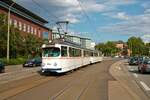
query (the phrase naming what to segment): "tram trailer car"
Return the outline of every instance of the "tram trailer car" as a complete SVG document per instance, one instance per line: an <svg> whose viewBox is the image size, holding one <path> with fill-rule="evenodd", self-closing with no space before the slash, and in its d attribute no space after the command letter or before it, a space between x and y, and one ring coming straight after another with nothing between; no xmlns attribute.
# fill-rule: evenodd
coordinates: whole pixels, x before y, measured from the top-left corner
<svg viewBox="0 0 150 100"><path fill-rule="evenodd" d="M91 50L83 48L79 45L77 45L77 44L62 40L61 41L56 40L58 41L53 41L53 42L47 45L45 43L42 47L42 73L52 72L59 73L64 73L78 68L86 65L102 61L102 57L100 53L94 50Z"/></svg>

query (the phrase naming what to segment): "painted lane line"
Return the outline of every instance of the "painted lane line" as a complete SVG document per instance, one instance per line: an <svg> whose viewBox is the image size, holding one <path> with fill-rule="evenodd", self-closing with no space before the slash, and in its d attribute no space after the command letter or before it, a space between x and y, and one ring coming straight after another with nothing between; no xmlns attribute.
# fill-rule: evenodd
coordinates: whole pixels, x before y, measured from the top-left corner
<svg viewBox="0 0 150 100"><path fill-rule="evenodd" d="M118 66L114 67L117 69L118 69Z"/></svg>
<svg viewBox="0 0 150 100"><path fill-rule="evenodd" d="M133 73L134 77L138 78L138 76L135 72L134 75Z"/></svg>
<svg viewBox="0 0 150 100"><path fill-rule="evenodd" d="M122 68L118 67L119 70L122 70L120 69Z"/></svg>
<svg viewBox="0 0 150 100"><path fill-rule="evenodd" d="M128 66L128 69L131 69L132 66Z"/></svg>
<svg viewBox="0 0 150 100"><path fill-rule="evenodd" d="M129 71L134 71L134 69L129 69Z"/></svg>
<svg viewBox="0 0 150 100"><path fill-rule="evenodd" d="M140 81L140 83L146 91L150 91L150 89L144 82Z"/></svg>

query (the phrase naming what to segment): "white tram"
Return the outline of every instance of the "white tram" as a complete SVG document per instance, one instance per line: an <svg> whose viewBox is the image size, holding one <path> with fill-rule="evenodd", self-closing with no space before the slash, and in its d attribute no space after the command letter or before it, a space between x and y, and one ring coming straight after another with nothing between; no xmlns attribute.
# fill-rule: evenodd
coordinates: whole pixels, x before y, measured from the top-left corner
<svg viewBox="0 0 150 100"><path fill-rule="evenodd" d="M49 44L44 44L42 47L42 71L43 73L47 72L51 72L62 73L70 71L76 69L85 65L86 65L102 61L102 57L101 54L96 51L83 48L81 46L74 43L69 42L62 39L61 40L57 41L59 40L54 41Z"/></svg>

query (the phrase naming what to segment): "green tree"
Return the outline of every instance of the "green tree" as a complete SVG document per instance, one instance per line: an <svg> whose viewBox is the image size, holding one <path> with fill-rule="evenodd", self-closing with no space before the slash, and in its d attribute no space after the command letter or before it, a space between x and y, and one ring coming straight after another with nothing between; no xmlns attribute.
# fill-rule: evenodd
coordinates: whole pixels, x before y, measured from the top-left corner
<svg viewBox="0 0 150 100"><path fill-rule="evenodd" d="M132 52L132 55L136 56L135 55L141 56L139 55L147 55L147 48L141 38L137 37L130 37L127 42L129 48Z"/></svg>
<svg viewBox="0 0 150 100"><path fill-rule="evenodd" d="M24 46L25 50L25 54L28 55L34 53L40 53L40 48L43 43L43 40L38 38L34 35L30 34L28 34L24 39L24 44L25 48Z"/></svg>
<svg viewBox="0 0 150 100"><path fill-rule="evenodd" d="M7 41L6 42L7 38L7 33L6 35L7 31L7 27L6 20L7 22L6 17L8 17L4 14L0 14L0 53L1 51L0 56L1 57L6 55L6 51Z"/></svg>
<svg viewBox="0 0 150 100"><path fill-rule="evenodd" d="M121 50L117 48L116 49L116 45L115 42L111 41L108 41L108 42L104 44L105 43L101 43L97 45L96 44L96 48L102 52L105 56L112 56L117 54L115 53L117 53Z"/></svg>
<svg viewBox="0 0 150 100"><path fill-rule="evenodd" d="M12 58L16 58L18 56L26 56L34 52L39 52L40 46L41 46L43 42L42 39L37 38L36 36L31 34L26 34L28 35L23 36L19 30L12 25L10 27L10 57ZM0 57L6 57L7 45L7 26L8 28L7 21L7 16L4 14L0 14L0 24L1 22L0 27Z"/></svg>
<svg viewBox="0 0 150 100"><path fill-rule="evenodd" d="M150 42L148 43L146 43L147 51L148 51L148 55L150 58Z"/></svg>

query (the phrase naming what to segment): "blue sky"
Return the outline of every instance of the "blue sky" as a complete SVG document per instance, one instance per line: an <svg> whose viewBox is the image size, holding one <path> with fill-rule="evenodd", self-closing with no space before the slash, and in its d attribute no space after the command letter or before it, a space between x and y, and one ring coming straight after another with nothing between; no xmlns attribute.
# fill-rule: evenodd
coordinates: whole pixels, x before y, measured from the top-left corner
<svg viewBox="0 0 150 100"><path fill-rule="evenodd" d="M47 26L55 30L57 26L54 23L57 21L66 20L70 22L69 27L69 33L71 34L78 35L90 38L97 43L101 42L122 40L126 42L129 37L134 36L140 37L146 42L150 42L150 0L16 0L17 3L21 4L21 5L37 14L49 21L49 23Z"/></svg>

